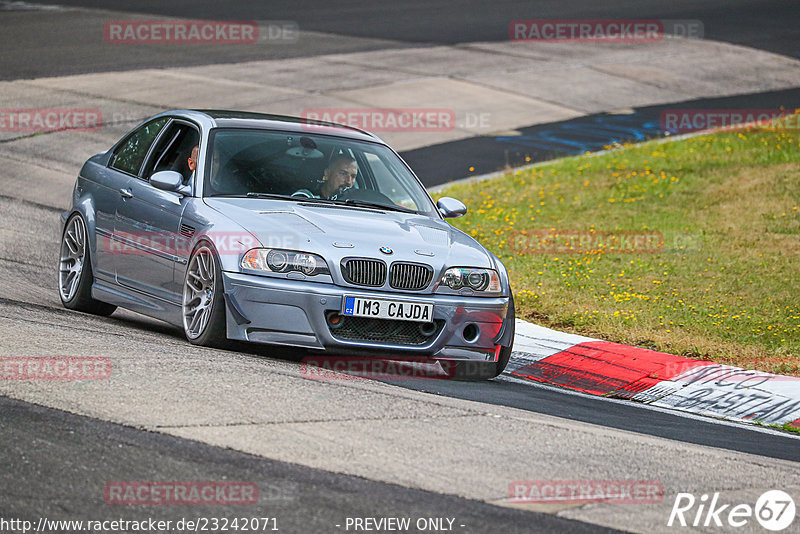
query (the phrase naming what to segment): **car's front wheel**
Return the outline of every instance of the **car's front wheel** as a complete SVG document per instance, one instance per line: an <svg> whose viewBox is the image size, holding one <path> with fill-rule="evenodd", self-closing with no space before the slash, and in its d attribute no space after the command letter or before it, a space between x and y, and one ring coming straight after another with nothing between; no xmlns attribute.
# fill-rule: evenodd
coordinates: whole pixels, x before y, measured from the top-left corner
<svg viewBox="0 0 800 534"><path fill-rule="evenodd" d="M190 342L197 345L215 347L223 347L226 343L225 309L223 294L221 270L217 259L209 243L201 242L196 247L189 261L184 282L182 310L184 333Z"/></svg>
<svg viewBox="0 0 800 534"><path fill-rule="evenodd" d="M91 264L89 241L87 228L82 216L74 213L68 220L64 228L61 242L58 280L60 297L63 305L69 309L104 316L110 315L116 310L116 306L93 299L91 295L91 289L94 281Z"/></svg>

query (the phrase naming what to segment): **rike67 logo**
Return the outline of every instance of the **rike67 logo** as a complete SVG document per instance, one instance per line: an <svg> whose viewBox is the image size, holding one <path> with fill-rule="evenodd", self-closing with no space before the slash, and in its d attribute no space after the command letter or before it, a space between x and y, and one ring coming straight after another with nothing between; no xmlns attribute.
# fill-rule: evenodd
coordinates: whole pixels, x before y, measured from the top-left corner
<svg viewBox="0 0 800 534"><path fill-rule="evenodd" d="M757 500L754 507L748 504L734 504L720 502L720 495L717 491L712 495L704 494L698 499L691 493L677 493L667 526L690 527L719 527L727 529L743 527L752 523L753 517L765 529L776 532L784 530L793 523L796 513L795 503L791 496L782 490L770 490L762 494Z"/></svg>

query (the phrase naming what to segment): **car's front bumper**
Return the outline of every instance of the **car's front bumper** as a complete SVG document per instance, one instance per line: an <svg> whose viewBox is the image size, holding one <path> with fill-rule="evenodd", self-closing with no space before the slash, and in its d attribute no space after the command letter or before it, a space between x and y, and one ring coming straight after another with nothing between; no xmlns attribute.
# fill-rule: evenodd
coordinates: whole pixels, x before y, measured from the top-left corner
<svg viewBox="0 0 800 534"><path fill-rule="evenodd" d="M509 297L476 297L441 295L418 295L407 293L393 293L341 287L331 284L273 278L239 273L223 272L228 339L320 349L333 353L364 353L365 349L370 355L403 356L458 360L496 361L499 345L510 346L509 326L505 326ZM329 327L326 316L330 311L341 312L344 295L434 303L434 321L440 328L422 343L410 345L384 340L344 339Z"/></svg>

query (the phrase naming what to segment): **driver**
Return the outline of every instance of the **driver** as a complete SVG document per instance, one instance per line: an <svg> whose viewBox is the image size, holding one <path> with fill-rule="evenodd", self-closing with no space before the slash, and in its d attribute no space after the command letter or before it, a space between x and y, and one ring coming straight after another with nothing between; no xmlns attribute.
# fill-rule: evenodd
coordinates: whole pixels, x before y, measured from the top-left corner
<svg viewBox="0 0 800 534"><path fill-rule="evenodd" d="M346 154L340 154L332 159L325 169L323 174L322 183L319 188L319 194L314 193L308 189L301 189L295 192L292 196L311 198L320 198L336 200L338 195L349 189L354 185L358 172L358 167L354 158Z"/></svg>

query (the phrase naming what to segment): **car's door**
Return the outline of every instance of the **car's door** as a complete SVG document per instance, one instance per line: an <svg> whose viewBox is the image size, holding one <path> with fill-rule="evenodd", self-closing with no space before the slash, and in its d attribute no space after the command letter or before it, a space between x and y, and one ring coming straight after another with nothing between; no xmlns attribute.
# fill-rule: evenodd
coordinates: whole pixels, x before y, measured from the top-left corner
<svg viewBox="0 0 800 534"><path fill-rule="evenodd" d="M129 181L130 198L121 203L117 212L115 234L128 236L135 254L121 255L116 258L116 276L120 284L177 304L181 301L181 285L175 283L173 273L176 262L185 261L179 253L186 245L180 233L180 221L182 212L188 201L186 196L179 193L161 190L150 184L149 179L155 172L169 170L181 173L184 177L184 184L189 184L191 175L188 163L193 147L198 145L200 137L198 128L187 121L172 119L155 142L146 159L139 176Z"/></svg>
<svg viewBox="0 0 800 534"><path fill-rule="evenodd" d="M131 246L114 233L116 216L119 206L126 201L130 193L129 184L132 177L139 176L145 157L154 141L167 122L168 118L159 118L148 122L129 134L114 147L107 166L103 171L103 183L105 187L95 196L95 210L97 243L96 266L96 273L100 278L115 279L116 273L115 265L117 256L130 252Z"/></svg>

